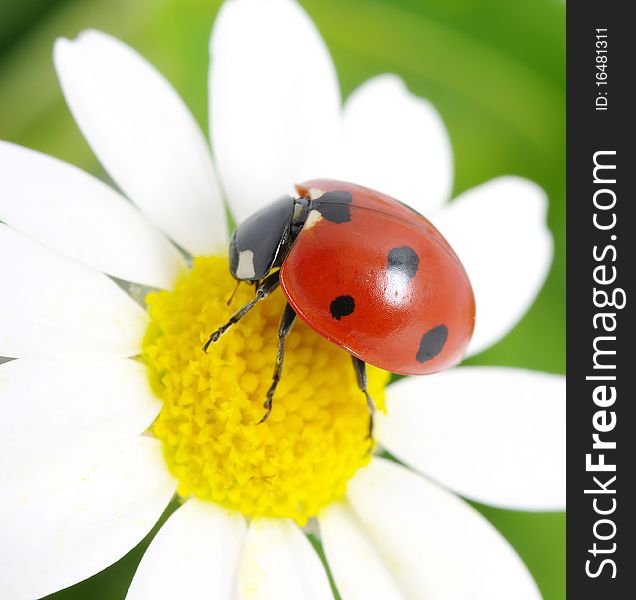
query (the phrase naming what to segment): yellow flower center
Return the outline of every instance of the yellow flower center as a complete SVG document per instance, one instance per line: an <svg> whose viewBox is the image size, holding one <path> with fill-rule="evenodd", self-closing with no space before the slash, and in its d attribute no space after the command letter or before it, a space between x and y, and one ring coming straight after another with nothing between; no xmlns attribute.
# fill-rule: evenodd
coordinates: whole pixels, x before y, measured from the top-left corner
<svg viewBox="0 0 636 600"><path fill-rule="evenodd" d="M280 289L259 304L204 354L202 345L212 331L225 322L231 314L254 297L254 287L243 284L229 307L225 304L236 285L227 267L227 259L216 257L195 258L193 269L179 279L173 290L149 294L147 298L151 321L143 343L143 360L148 366L151 385L164 404L151 432L162 441L168 467L179 481L178 494L213 501L251 516L290 517L303 524L327 504L341 496L355 471L369 462L368 412L364 396L357 386L349 353L327 341L298 319L286 342L284 372L275 394L272 414L263 424L257 424L265 412L263 403L271 383L277 349L277 330L285 299ZM377 405L383 409L384 391L389 375L382 370L368 367L369 390Z"/></svg>

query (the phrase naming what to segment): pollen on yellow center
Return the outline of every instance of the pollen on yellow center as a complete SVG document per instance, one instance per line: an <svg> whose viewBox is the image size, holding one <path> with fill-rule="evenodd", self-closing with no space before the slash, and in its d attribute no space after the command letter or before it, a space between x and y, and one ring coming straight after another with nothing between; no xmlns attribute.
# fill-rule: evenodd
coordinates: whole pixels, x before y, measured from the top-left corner
<svg viewBox="0 0 636 600"><path fill-rule="evenodd" d="M147 364L152 386L164 405L151 431L162 441L168 467L179 481L178 494L214 501L249 516L291 517L301 524L344 493L348 479L371 459L366 400L357 387L349 353L327 341L298 319L286 343L283 375L276 392L272 413L264 423L258 424L265 412L263 405L272 377L277 349L277 328L286 301L280 289L263 301L204 354L201 346L211 333L254 295L254 288L243 283L229 308L225 304L235 286L224 257L196 258L192 269L178 280L173 291L150 294L147 298L151 322L143 343L143 360ZM382 408L388 373L368 367L369 390L377 405Z"/></svg>

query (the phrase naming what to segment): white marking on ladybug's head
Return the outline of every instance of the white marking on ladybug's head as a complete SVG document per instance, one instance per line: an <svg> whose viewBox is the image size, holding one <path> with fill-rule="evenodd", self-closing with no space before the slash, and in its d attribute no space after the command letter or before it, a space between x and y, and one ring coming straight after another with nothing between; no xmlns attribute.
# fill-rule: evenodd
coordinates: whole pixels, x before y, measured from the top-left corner
<svg viewBox="0 0 636 600"><path fill-rule="evenodd" d="M316 200L321 197L325 194L325 191L317 188L310 188L308 191L309 197L311 201Z"/></svg>
<svg viewBox="0 0 636 600"><path fill-rule="evenodd" d="M252 250L244 250L239 253L238 264L236 271L236 277L241 280L253 279L255 276L255 271L253 259L254 259L254 254Z"/></svg>
<svg viewBox="0 0 636 600"><path fill-rule="evenodd" d="M305 207L301 204L297 202L294 206L294 210L292 220L293 222L297 221Z"/></svg>
<svg viewBox="0 0 636 600"><path fill-rule="evenodd" d="M319 211L314 209L310 211L305 222L303 226L303 230L307 230L311 228L317 224L323 217Z"/></svg>

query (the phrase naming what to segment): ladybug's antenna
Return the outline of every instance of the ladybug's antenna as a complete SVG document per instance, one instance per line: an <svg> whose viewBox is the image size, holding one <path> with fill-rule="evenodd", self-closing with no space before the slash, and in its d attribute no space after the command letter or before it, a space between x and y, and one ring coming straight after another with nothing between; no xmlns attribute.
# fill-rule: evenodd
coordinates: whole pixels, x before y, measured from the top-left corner
<svg viewBox="0 0 636 600"><path fill-rule="evenodd" d="M242 282L241 280L237 280L237 282L236 286L229 299L227 300L226 305L226 306L230 306L231 303L239 287Z"/></svg>

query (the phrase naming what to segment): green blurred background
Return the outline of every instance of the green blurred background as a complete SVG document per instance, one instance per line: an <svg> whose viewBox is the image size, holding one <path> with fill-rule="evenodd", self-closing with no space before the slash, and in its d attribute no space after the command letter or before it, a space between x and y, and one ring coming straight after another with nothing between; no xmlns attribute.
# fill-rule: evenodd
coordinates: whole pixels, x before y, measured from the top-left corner
<svg viewBox="0 0 636 600"><path fill-rule="evenodd" d="M300 0L323 34L333 55L344 96L372 75L385 72L399 73L413 92L431 100L440 112L450 132L455 158L455 194L501 174L516 174L539 182L550 197L549 223L555 239L555 257L550 276L534 306L519 325L501 342L469 363L507 365L564 373L565 365L565 2L556 0ZM56 36L71 36L88 27L110 32L137 48L170 80L187 102L205 131L207 127L207 50L209 31L221 0L0 0L0 137L62 158L104 178L104 173L74 124L64 103L52 66L51 49ZM532 572L546 600L565 599L565 515L521 513L477 506L512 543ZM123 598L138 562L153 533L121 561L87 581L53 596L58 599L99 598Z"/></svg>

